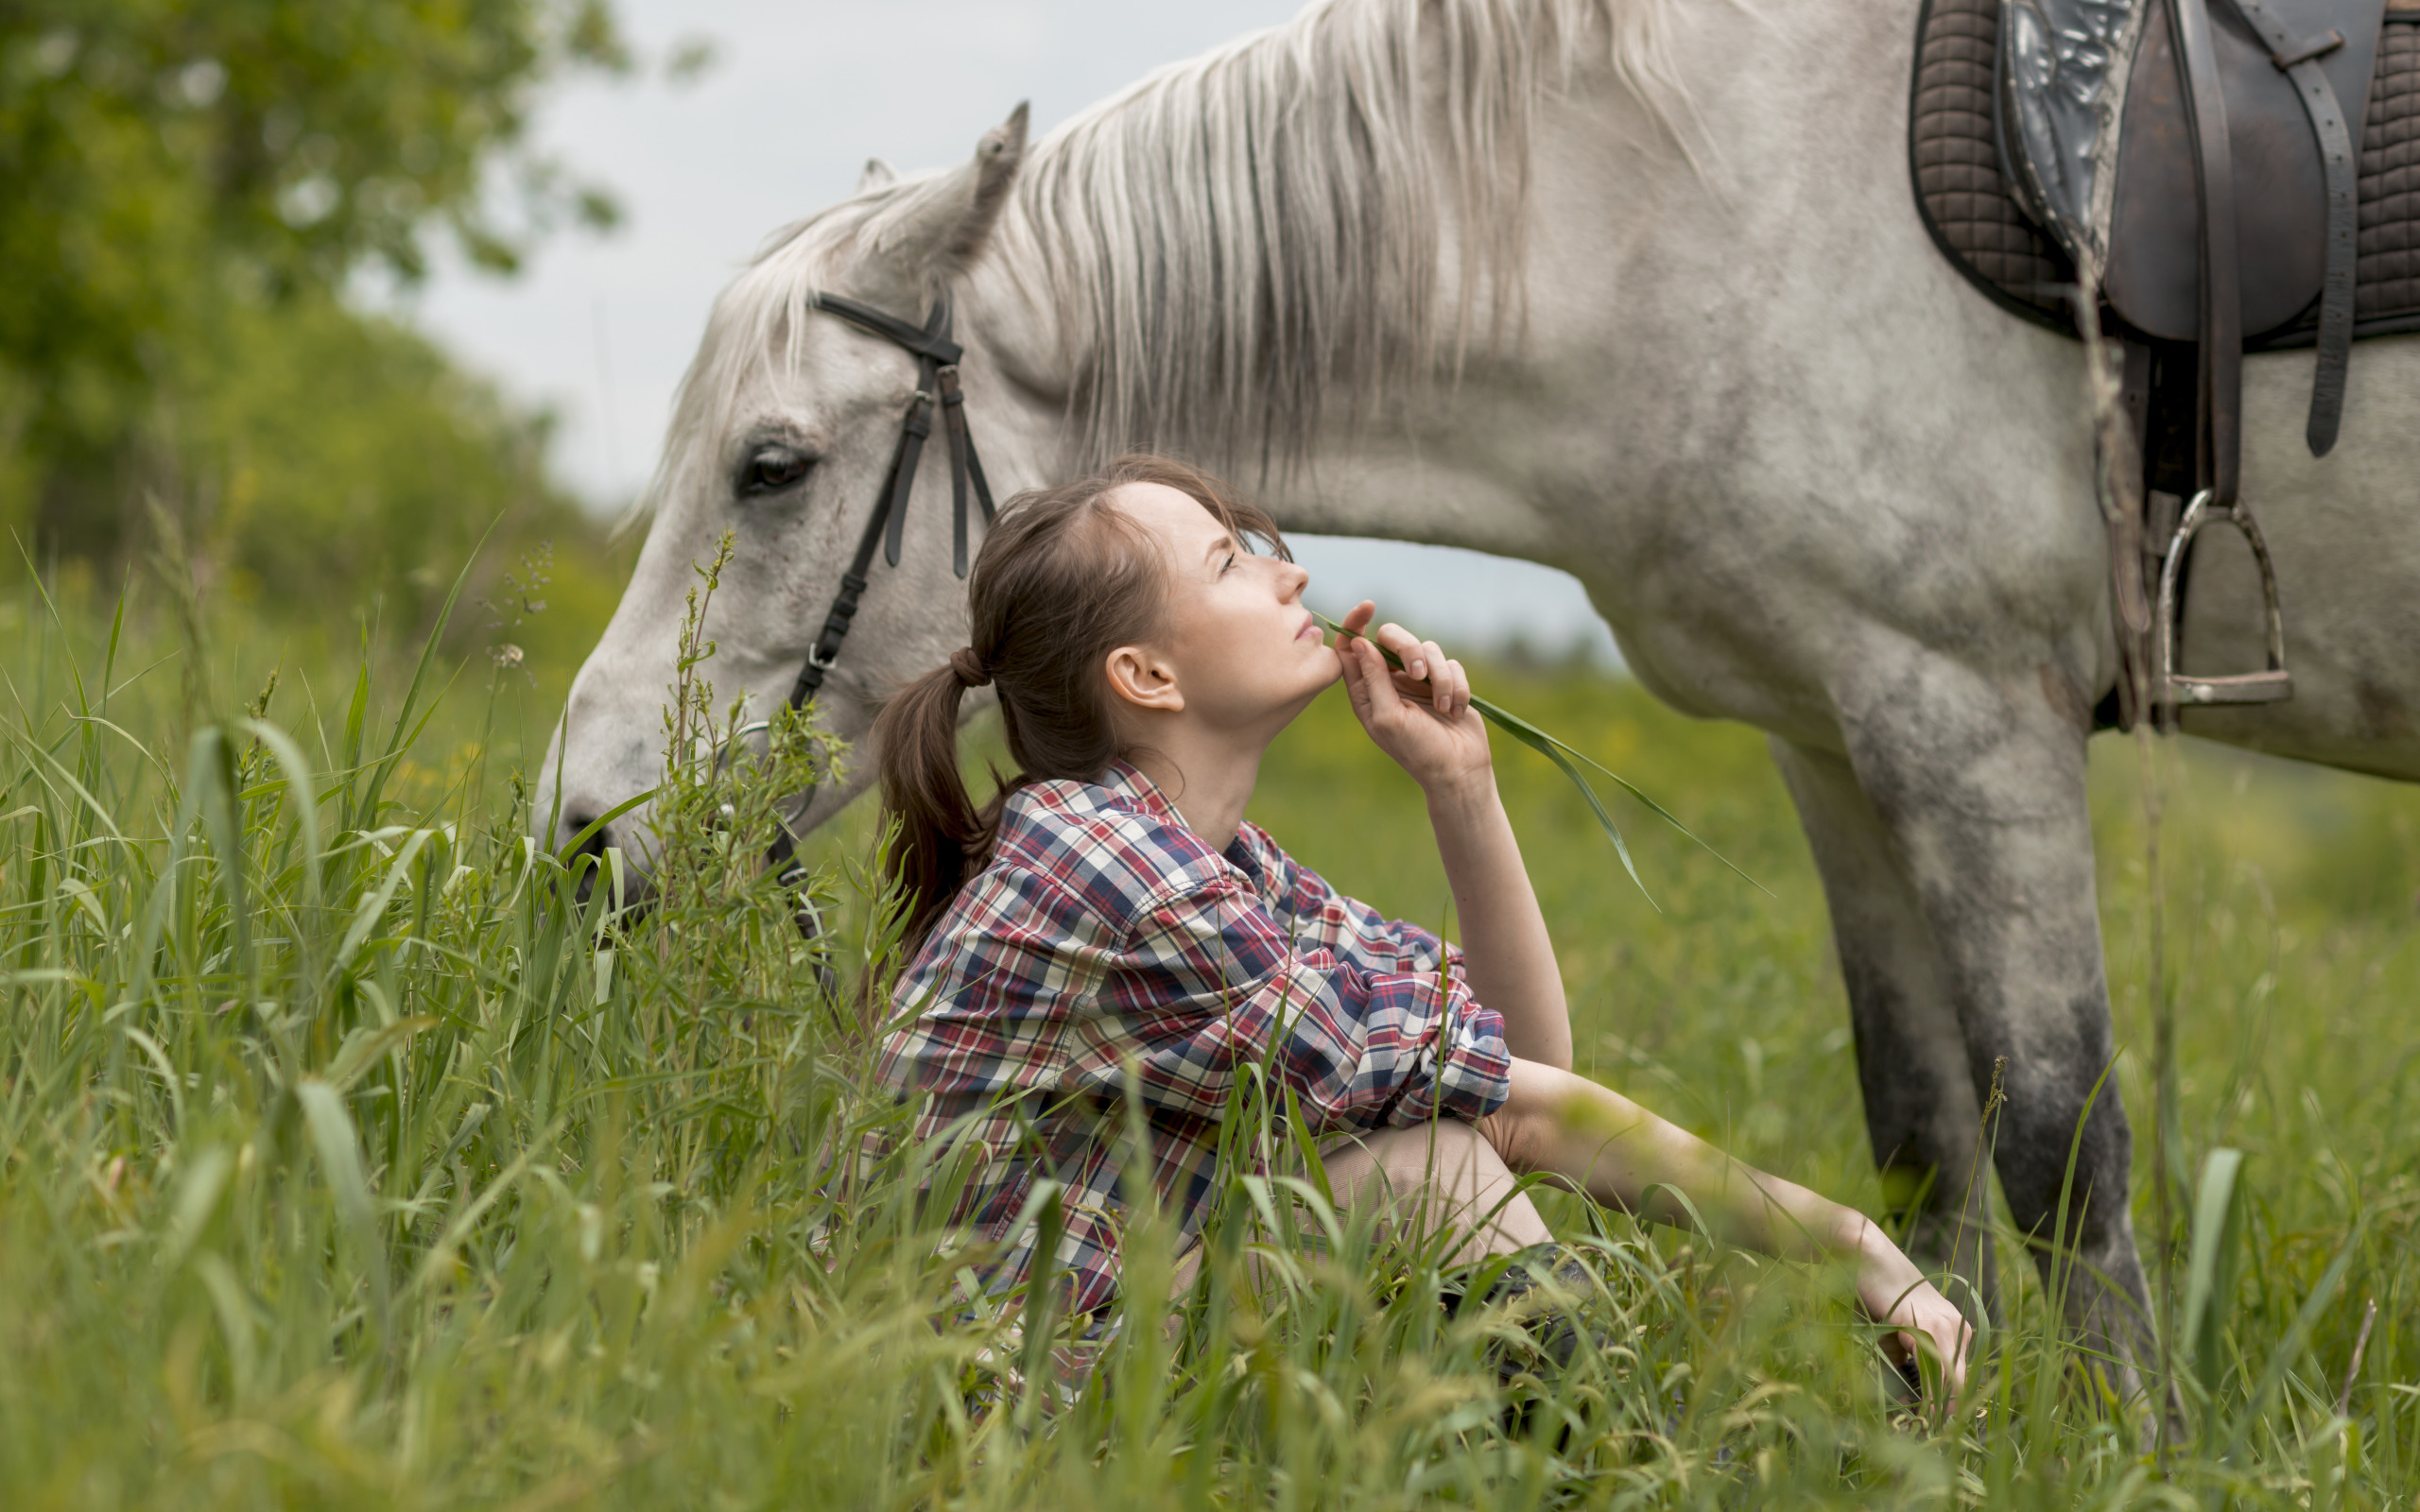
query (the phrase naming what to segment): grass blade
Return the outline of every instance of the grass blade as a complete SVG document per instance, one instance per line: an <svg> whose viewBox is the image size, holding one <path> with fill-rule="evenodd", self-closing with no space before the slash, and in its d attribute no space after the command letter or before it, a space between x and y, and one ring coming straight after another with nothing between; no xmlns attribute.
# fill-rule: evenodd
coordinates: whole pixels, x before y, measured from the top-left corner
<svg viewBox="0 0 2420 1512"><path fill-rule="evenodd" d="M361 1160L359 1139L336 1086L317 1077L307 1077L297 1086L295 1094L315 1149L335 1197L338 1218L370 1278L372 1310L382 1345L389 1336L390 1288L385 1247L377 1230L374 1203Z"/></svg>
<svg viewBox="0 0 2420 1512"><path fill-rule="evenodd" d="M492 523L468 556L447 593L426 637L384 749L372 765L356 810L359 826L366 827L376 824L379 801L385 782L405 751L417 737L434 710L434 703L415 724L414 713L422 691L458 598L480 555L501 520L501 516Z"/></svg>
<svg viewBox="0 0 2420 1512"><path fill-rule="evenodd" d="M2242 1215L2239 1182L2244 1157L2239 1149L2214 1148L2206 1159L2195 1208L2185 1302L2178 1332L2206 1400L2215 1400L2223 1364L2220 1336L2221 1319L2234 1296L2239 1265Z"/></svg>
<svg viewBox="0 0 2420 1512"><path fill-rule="evenodd" d="M1633 783L1561 740L1492 701L1473 694L1470 704L1483 717L1555 765L1583 795L1629 876L1651 906L1662 912L1647 890L1619 827L1577 764L1583 764L1610 780L1685 836L1768 897L1774 895L1685 825L1673 815ZM1350 633L1338 622L1312 610L1315 619L1340 638ZM1382 646L1378 647L1390 666L1403 671L1401 660Z"/></svg>
<svg viewBox="0 0 2420 1512"><path fill-rule="evenodd" d="M2299 1362L2319 1320L2335 1297L2360 1248L2369 1217L2364 1213L2358 1215L2331 1261L2284 1334L2274 1346L2261 1378L2238 1418L2221 1459L2237 1460L2252 1434L2262 1425L2268 1404L2290 1372Z"/></svg>

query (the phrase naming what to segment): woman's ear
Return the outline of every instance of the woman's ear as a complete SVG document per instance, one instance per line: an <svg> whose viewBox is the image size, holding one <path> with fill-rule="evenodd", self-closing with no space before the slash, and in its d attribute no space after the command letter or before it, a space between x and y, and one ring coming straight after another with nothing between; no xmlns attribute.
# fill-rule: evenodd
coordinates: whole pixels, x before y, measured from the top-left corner
<svg viewBox="0 0 2420 1512"><path fill-rule="evenodd" d="M1110 652L1105 664L1106 679L1113 695L1128 708L1164 713L1182 712L1185 703L1172 666L1145 647L1128 645Z"/></svg>

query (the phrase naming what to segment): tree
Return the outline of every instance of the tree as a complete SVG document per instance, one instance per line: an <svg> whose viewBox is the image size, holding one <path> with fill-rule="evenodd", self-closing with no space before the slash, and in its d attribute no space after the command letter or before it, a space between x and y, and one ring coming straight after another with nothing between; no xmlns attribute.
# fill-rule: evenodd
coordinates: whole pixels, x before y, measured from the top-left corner
<svg viewBox="0 0 2420 1512"><path fill-rule="evenodd" d="M532 239L563 223L610 224L612 199L529 147L524 132L537 90L569 69L625 70L630 60L603 0L14 0L0 9L0 520L52 552L100 557L127 546L142 493L190 484L198 497L228 482L195 482L241 445L206 422L253 412L222 397L288 333L296 347L332 354L345 280L371 264L409 282L423 276L429 235L449 234L476 264L510 271ZM351 358L401 363L392 382L432 383L430 349L389 329L363 325ZM317 408L368 397L380 381L353 374L305 393Z"/></svg>

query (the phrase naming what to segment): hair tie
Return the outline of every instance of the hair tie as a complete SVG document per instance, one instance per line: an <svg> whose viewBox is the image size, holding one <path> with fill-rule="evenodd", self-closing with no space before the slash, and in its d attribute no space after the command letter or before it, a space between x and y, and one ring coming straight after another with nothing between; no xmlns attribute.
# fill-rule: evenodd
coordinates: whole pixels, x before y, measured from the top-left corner
<svg viewBox="0 0 2420 1512"><path fill-rule="evenodd" d="M984 667L981 660L971 647L963 647L951 654L948 664L962 688L969 689L986 686L993 681L992 676Z"/></svg>

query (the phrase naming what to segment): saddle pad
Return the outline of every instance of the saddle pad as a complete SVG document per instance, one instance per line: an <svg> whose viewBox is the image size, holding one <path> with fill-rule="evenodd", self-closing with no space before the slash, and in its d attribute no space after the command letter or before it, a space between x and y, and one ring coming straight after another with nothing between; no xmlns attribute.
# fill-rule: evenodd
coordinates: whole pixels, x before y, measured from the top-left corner
<svg viewBox="0 0 2420 1512"><path fill-rule="evenodd" d="M1994 85L2000 0L1926 0L1919 16L1910 95L1909 155L1914 197L1927 230L1951 264L1996 303L2030 320L2073 335L2072 315L2063 297L2042 290L2074 281L2073 264L2023 210L2004 174L1994 111ZM2364 127L2360 166L2356 335L2420 331L2420 13L2407 9L2411 0L2393 0L2381 33ZM2304 318L2248 346L2252 351L2309 346L2316 336L2316 304Z"/></svg>
<svg viewBox="0 0 2420 1512"><path fill-rule="evenodd" d="M2361 152L2357 317L2366 318L2420 311L2420 12L2404 19L2400 6L2390 12L2389 23L2382 33Z"/></svg>
<svg viewBox="0 0 2420 1512"><path fill-rule="evenodd" d="M1919 22L1910 132L1910 163L1921 216L1938 247L1963 274L1996 302L2029 319L2067 333L2075 330L2066 299L2044 289L2074 283L2074 266L2066 253L2022 209L2005 177L1994 109L2000 0L1926 0Z"/></svg>

